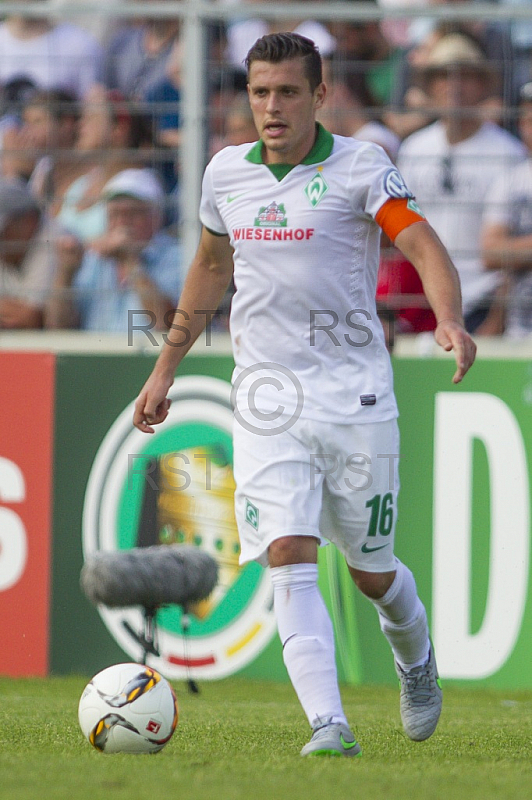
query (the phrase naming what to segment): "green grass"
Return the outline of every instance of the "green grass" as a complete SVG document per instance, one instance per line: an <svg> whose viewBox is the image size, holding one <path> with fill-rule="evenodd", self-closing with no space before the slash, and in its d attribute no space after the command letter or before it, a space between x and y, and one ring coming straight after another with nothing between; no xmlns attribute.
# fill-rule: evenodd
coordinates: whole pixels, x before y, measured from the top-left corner
<svg viewBox="0 0 532 800"><path fill-rule="evenodd" d="M86 680L72 677L66 678L15 680L0 677L0 798L12 800L97 800L107 797L117 800L190 800L194 798L210 800L340 800L345 797L360 800L516 800L532 798L532 692L502 692L446 688L444 710L437 733L425 743L412 743L403 735L398 714L398 691L388 687L343 688L344 705L364 751L361 759L302 759L298 751L308 738L309 730L289 685L234 679L202 684L200 696L190 695L182 684L175 684L180 708L180 722L174 738L161 753L148 756L102 755L91 748L82 736L77 724L77 703Z"/></svg>

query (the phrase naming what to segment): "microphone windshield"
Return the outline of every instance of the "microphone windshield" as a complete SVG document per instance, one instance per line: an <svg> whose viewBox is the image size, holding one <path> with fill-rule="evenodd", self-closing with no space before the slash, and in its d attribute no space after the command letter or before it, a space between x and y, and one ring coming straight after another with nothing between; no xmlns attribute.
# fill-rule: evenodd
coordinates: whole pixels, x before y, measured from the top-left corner
<svg viewBox="0 0 532 800"><path fill-rule="evenodd" d="M188 545L156 545L149 547L133 548L129 550L108 552L100 551L90 556L86 561L81 571L80 581L81 587L90 602L116 608L137 605L152 608L168 604L187 605L207 598L216 585L218 578L218 565L213 557L196 547Z"/></svg>

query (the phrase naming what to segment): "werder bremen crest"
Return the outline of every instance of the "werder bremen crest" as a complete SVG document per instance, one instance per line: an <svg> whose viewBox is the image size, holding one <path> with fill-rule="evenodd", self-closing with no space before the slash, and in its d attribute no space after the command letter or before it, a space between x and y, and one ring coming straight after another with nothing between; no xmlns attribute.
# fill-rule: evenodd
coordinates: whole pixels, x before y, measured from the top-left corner
<svg viewBox="0 0 532 800"><path fill-rule="evenodd" d="M305 193L312 207L315 208L320 202L328 190L328 186L325 180L321 174L318 171L316 174L307 185L304 190Z"/></svg>
<svg viewBox="0 0 532 800"><path fill-rule="evenodd" d="M258 215L255 219L254 225L260 227L287 227L286 211L283 203L278 204L274 201L267 206L264 206L259 209Z"/></svg>
<svg viewBox="0 0 532 800"><path fill-rule="evenodd" d="M247 523L249 523L257 531L259 527L259 511L257 507L247 498L246 499L245 518Z"/></svg>

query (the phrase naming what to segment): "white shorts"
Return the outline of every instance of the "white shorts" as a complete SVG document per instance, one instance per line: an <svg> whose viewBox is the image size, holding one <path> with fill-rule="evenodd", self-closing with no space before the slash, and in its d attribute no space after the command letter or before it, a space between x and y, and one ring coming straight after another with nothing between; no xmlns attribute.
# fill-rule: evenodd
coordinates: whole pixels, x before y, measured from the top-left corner
<svg viewBox="0 0 532 800"><path fill-rule="evenodd" d="M300 418L289 430L270 435L252 433L236 421L234 425L234 473L236 482L235 509L241 544L240 563L255 560L264 565L268 564L267 549L274 540L286 536L310 536L335 543L351 567L370 572L385 572L395 570L394 539L397 514L399 438L397 420L374 423L333 425Z"/></svg>

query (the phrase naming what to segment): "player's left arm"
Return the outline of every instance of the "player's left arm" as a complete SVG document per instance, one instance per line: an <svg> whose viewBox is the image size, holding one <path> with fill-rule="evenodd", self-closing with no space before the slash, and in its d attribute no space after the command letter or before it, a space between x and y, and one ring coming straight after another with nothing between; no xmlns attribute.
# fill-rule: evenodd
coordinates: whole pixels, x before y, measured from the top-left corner
<svg viewBox="0 0 532 800"><path fill-rule="evenodd" d="M460 382L474 362L476 353L476 345L465 329L462 311L462 302L459 276L444 246L434 230L426 221L420 220L404 228L396 235L394 243L414 266L420 275L425 293L436 317L437 325L434 335L437 343L446 351L453 351L457 368L453 378L454 383Z"/></svg>

